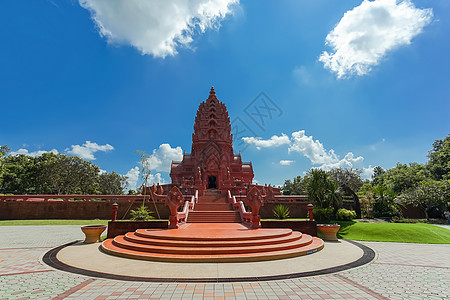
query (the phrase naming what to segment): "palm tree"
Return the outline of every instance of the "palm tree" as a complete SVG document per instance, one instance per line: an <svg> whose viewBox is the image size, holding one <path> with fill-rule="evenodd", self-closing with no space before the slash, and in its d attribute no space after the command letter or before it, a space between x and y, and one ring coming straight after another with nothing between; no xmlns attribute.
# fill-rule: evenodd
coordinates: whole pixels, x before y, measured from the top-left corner
<svg viewBox="0 0 450 300"><path fill-rule="evenodd" d="M334 182L329 179L329 175L326 171L319 169L312 169L306 174L307 190L309 199L314 202L317 207L322 208L328 208L332 206L336 211L339 206L341 201L341 197L339 191L339 186Z"/></svg>

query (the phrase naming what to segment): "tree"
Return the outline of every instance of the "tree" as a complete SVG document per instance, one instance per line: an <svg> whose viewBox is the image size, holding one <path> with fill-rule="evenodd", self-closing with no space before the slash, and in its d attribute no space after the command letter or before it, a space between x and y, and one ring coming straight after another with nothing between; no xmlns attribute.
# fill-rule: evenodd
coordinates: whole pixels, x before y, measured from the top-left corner
<svg viewBox="0 0 450 300"><path fill-rule="evenodd" d="M330 170L328 173L330 177L330 179L337 183L339 186L344 187L349 189L354 193L358 192L359 188L362 186L363 182L360 176L361 172L360 170L356 169L350 169L337 168Z"/></svg>
<svg viewBox="0 0 450 300"><path fill-rule="evenodd" d="M378 178L383 174L386 172L382 167L378 166L376 166L375 168L374 166L372 177L372 181L373 179L374 184L378 184Z"/></svg>
<svg viewBox="0 0 450 300"><path fill-rule="evenodd" d="M395 192L387 186L383 184L378 184L372 187L372 196L375 201L373 205L373 217L386 217L401 216L400 211L397 205L394 200L396 196Z"/></svg>
<svg viewBox="0 0 450 300"><path fill-rule="evenodd" d="M427 165L432 175L435 180L450 179L450 134L443 139L437 139L433 144L433 149L429 152L428 156L429 160L428 165Z"/></svg>
<svg viewBox="0 0 450 300"><path fill-rule="evenodd" d="M20 154L22 155L7 156L2 159L2 179L0 183L0 193L21 194L31 194L36 193L37 180L36 171L35 159L33 157Z"/></svg>
<svg viewBox="0 0 450 300"><path fill-rule="evenodd" d="M354 204L354 208L358 218L361 218L361 208L359 199L356 193L357 193L360 188L363 184L363 182L360 176L361 171L357 169L350 169L336 168L329 171L330 179L336 183L340 188L344 194L352 197Z"/></svg>
<svg viewBox="0 0 450 300"><path fill-rule="evenodd" d="M42 171L41 176L45 177L43 180L50 186L53 194L94 194L98 193L98 183L99 167L78 157L51 153L45 153L43 155L45 159L42 165Z"/></svg>
<svg viewBox="0 0 450 300"><path fill-rule="evenodd" d="M302 195L307 194L306 182L305 178L301 176L298 176L293 179L293 181L289 180L285 180L285 182L281 189L283 193L283 195Z"/></svg>
<svg viewBox="0 0 450 300"><path fill-rule="evenodd" d="M114 172L106 173L102 173L98 176L99 192L100 194L107 195L120 195L124 194L124 186L126 185L127 181L127 177L123 175L118 174L113 171Z"/></svg>
<svg viewBox="0 0 450 300"><path fill-rule="evenodd" d="M394 168L388 170L384 173L378 176L377 179L378 179L376 184L380 184L388 186L392 191L398 195L414 187L416 184L429 178L430 174L428 170L424 165L416 163L410 163L409 165L403 164L398 163Z"/></svg>
<svg viewBox="0 0 450 300"><path fill-rule="evenodd" d="M311 169L305 177L306 183L306 187L309 199L315 203L319 208L328 208L332 206L336 211L340 203L341 198L338 192L338 186L336 183L329 179L329 175L326 171L319 169Z"/></svg>
<svg viewBox="0 0 450 300"><path fill-rule="evenodd" d="M0 160L2 159L9 154L10 150L10 148L6 145L2 145L4 146L0 146Z"/></svg>
<svg viewBox="0 0 450 300"><path fill-rule="evenodd" d="M429 219L428 211L432 208L436 207L443 208L447 205L450 200L450 181L446 180L436 181L430 180L428 181L421 181L412 189L403 194L403 196L405 203L410 203L417 207L421 208L425 214L426 218Z"/></svg>
<svg viewBox="0 0 450 300"><path fill-rule="evenodd" d="M149 161L150 155L145 153L144 151L137 150L136 152L140 154L140 159L139 161L141 166L140 177L141 177L143 181L142 186L142 192L144 196L144 200L142 206L146 205L145 204L145 200L146 194L147 189L146 188L148 183L148 179L150 175L151 171ZM159 220L160 219L161 219L158 209L155 202L155 198L154 200L152 196L152 201L156 212Z"/></svg>
<svg viewBox="0 0 450 300"><path fill-rule="evenodd" d="M4 146L0 146L0 187L1 187L3 179L3 175L4 169L3 167L4 163L3 164L4 157L6 157L10 151L10 148L6 145L2 145Z"/></svg>

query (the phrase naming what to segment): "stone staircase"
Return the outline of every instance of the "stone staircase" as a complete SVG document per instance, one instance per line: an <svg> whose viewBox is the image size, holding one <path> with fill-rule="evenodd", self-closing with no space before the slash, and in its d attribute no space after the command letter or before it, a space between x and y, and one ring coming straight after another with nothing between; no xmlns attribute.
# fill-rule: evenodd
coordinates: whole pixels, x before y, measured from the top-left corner
<svg viewBox="0 0 450 300"><path fill-rule="evenodd" d="M182 225L179 229L140 229L102 242L102 249L108 254L137 259L176 262L228 262L261 261L293 257L310 254L320 251L324 245L321 239L285 228L279 229L257 229L251 230L242 224L232 223L190 223Z"/></svg>
<svg viewBox="0 0 450 300"><path fill-rule="evenodd" d="M228 202L227 197L223 195L217 190L207 190L204 196L200 196L197 203L195 205L194 210L189 212L187 223L241 223L241 218L239 212L234 211L232 204Z"/></svg>

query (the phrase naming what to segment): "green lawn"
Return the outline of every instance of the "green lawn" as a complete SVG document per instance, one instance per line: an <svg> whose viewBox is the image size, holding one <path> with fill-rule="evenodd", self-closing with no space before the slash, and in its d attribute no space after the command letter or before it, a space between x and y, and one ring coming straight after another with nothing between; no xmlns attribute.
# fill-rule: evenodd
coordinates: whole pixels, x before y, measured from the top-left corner
<svg viewBox="0 0 450 300"><path fill-rule="evenodd" d="M364 241L400 242L409 243L447 244L450 244L450 230L429 224L421 223L368 223L348 221L336 221L342 226L338 234L338 238L353 240Z"/></svg>
<svg viewBox="0 0 450 300"><path fill-rule="evenodd" d="M401 242L411 243L446 244L450 244L450 230L429 224L421 223L367 223L351 221L336 221L342 226L338 234L338 238L361 241ZM107 225L109 220L59 220L51 219L49 220L0 220L0 226L38 225ZM306 219L287 219L287 221L300 220ZM264 219L267 220L277 220L275 219Z"/></svg>

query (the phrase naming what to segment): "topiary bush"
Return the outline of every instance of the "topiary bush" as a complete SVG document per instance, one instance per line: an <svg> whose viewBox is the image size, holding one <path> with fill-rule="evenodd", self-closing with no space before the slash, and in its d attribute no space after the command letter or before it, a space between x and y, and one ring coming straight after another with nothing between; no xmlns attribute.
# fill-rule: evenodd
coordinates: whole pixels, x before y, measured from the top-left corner
<svg viewBox="0 0 450 300"><path fill-rule="evenodd" d="M356 212L352 210L349 210L342 208L338 210L336 214L336 218L337 220L350 221L356 218Z"/></svg>
<svg viewBox="0 0 450 300"><path fill-rule="evenodd" d="M274 216L278 219L285 219L289 217L290 211L288 207L284 205L280 204L279 204L275 206L273 210Z"/></svg>
<svg viewBox="0 0 450 300"><path fill-rule="evenodd" d="M333 208L324 208L314 207L313 212L314 219L317 221L328 221L332 219L333 215Z"/></svg>

